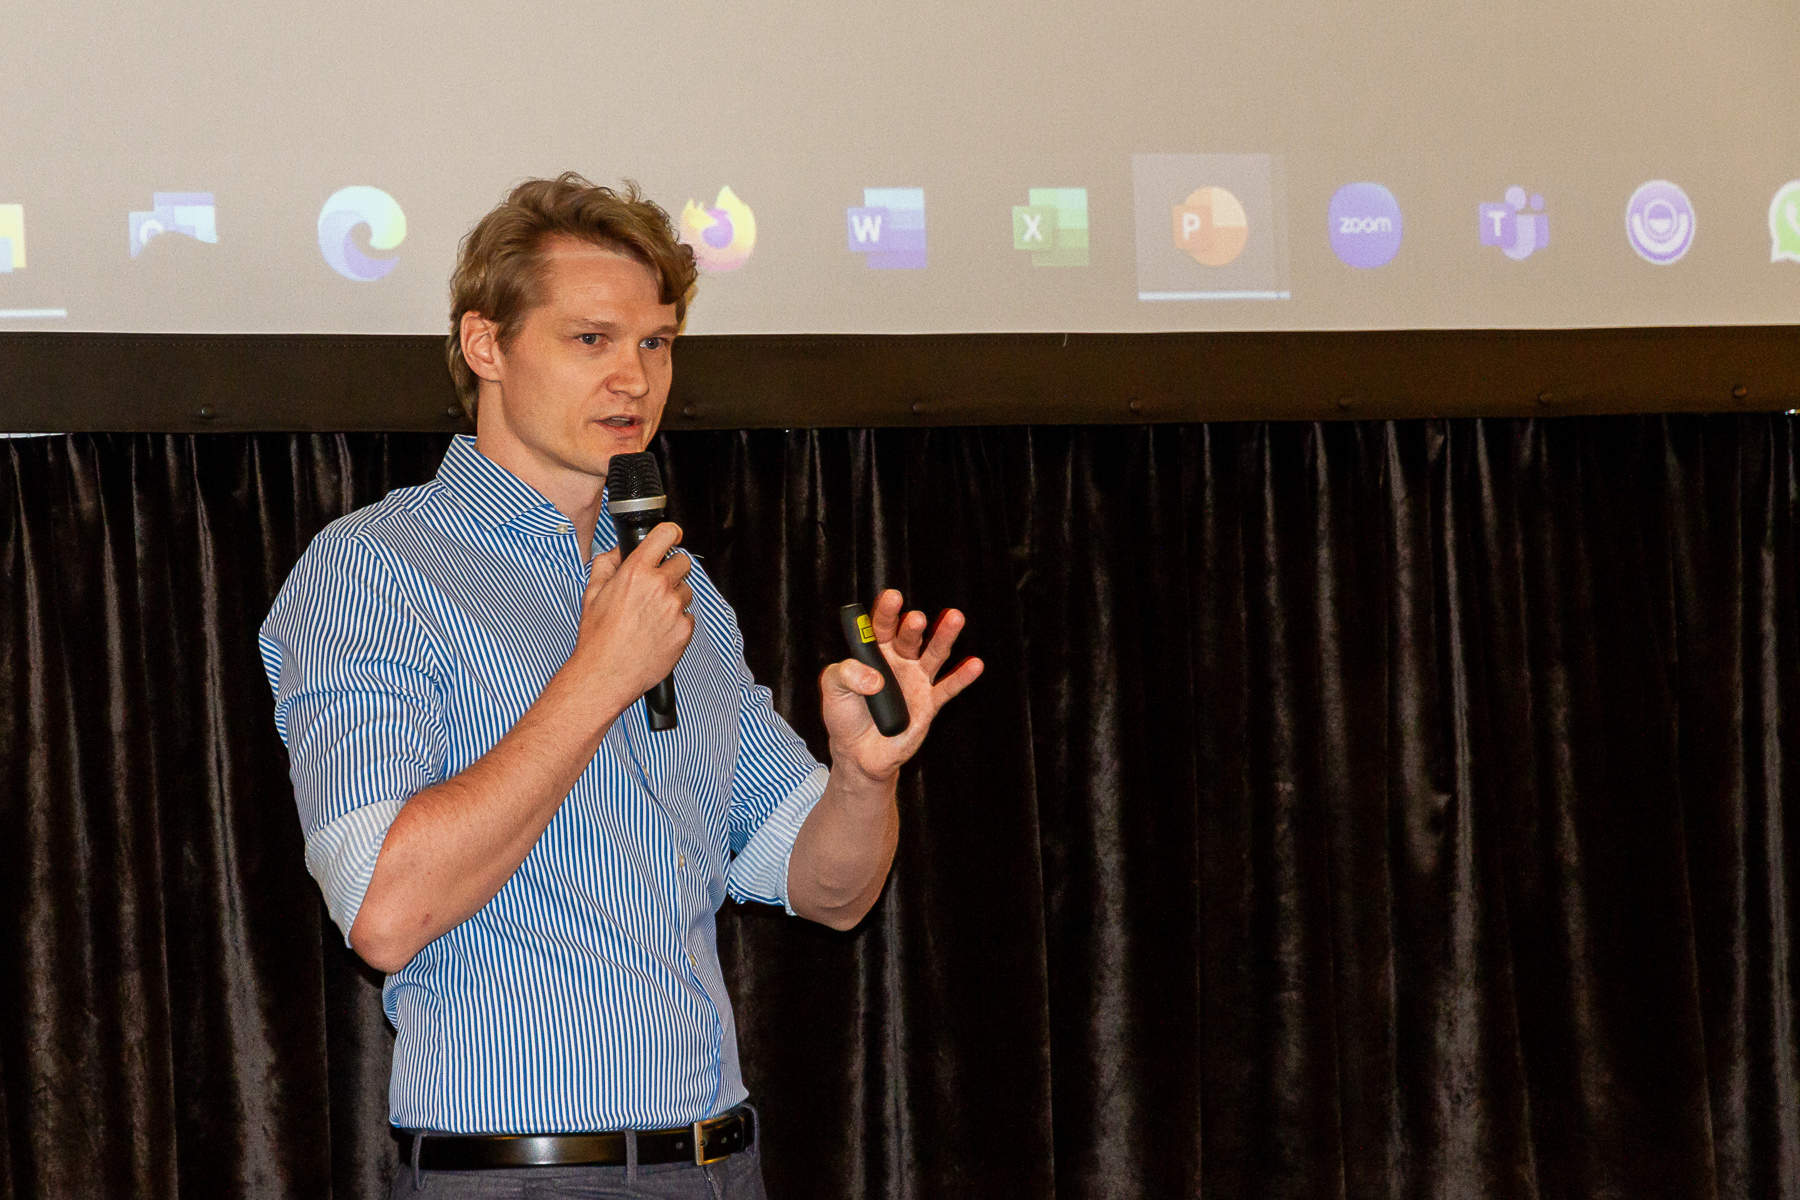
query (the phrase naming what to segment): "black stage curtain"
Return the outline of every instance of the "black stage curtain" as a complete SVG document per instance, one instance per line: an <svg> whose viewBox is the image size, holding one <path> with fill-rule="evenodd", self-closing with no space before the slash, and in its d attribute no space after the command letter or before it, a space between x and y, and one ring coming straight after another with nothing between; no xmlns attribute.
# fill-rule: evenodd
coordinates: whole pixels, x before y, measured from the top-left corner
<svg viewBox="0 0 1800 1200"><path fill-rule="evenodd" d="M752 666L819 751L815 673L837 651L834 606L892 583L926 606L962 605L988 676L949 711L903 785L903 842L891 886L864 926L843 936L761 909L726 912L720 931L775 1197L1763 1197L1800 1195L1800 1074L1795 987L1797 682L1796 423L1752 416L1172 427L682 433L663 439L675 513L744 623ZM395 1161L384 1123L389 1042L374 975L344 950L308 877L253 631L306 540L330 518L431 473L444 441L434 436L82 436L6 443L0 481L0 552L9 594L0 631L0 1085L0 1194L16 1197L377 1196Z"/></svg>

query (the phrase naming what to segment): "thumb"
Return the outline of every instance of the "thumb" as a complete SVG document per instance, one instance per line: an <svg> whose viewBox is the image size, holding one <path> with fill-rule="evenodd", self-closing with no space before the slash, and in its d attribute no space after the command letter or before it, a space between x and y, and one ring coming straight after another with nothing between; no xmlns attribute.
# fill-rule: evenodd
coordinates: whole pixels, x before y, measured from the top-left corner
<svg viewBox="0 0 1800 1200"><path fill-rule="evenodd" d="M822 684L827 694L863 697L873 695L881 690L885 682L881 673L870 667L851 659L832 664L825 670Z"/></svg>

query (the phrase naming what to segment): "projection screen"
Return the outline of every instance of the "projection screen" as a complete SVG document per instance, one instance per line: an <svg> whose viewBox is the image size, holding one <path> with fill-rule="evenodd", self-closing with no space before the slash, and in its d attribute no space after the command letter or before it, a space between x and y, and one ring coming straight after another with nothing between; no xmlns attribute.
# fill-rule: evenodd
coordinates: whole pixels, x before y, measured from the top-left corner
<svg viewBox="0 0 1800 1200"><path fill-rule="evenodd" d="M1631 0L1213 0L1179 3L800 4L785 0L665 3L132 4L11 5L4 26L5 155L0 156L0 330L441 334L457 240L518 179L573 169L605 184L631 177L679 221L706 268L688 327L695 334L1526 328L1789 323L1800 295L1800 8L1785 0Z"/></svg>

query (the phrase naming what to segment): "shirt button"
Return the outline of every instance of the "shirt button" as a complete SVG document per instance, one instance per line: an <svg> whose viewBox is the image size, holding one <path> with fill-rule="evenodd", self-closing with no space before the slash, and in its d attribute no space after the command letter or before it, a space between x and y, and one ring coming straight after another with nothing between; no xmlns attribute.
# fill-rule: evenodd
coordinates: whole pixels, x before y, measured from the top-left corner
<svg viewBox="0 0 1800 1200"><path fill-rule="evenodd" d="M573 526L569 523L562 523L557 526L557 531L564 534L573 533Z"/></svg>
<svg viewBox="0 0 1800 1200"><path fill-rule="evenodd" d="M678 867L685 867L685 854L678 854Z"/></svg>
<svg viewBox="0 0 1800 1200"><path fill-rule="evenodd" d="M691 950L687 952L687 957L691 967L697 967L697 958Z"/></svg>

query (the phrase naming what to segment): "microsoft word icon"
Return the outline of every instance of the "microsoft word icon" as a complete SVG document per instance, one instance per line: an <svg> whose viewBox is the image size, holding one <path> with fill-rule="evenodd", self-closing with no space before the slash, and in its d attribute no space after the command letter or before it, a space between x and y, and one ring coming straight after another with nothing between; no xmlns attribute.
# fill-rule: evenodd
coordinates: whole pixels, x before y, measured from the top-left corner
<svg viewBox="0 0 1800 1200"><path fill-rule="evenodd" d="M851 251L865 255L867 266L873 269L925 269L927 264L924 190L919 188L870 188L864 190L863 206L846 208L848 247Z"/></svg>
<svg viewBox="0 0 1800 1200"><path fill-rule="evenodd" d="M1028 205L1012 207L1014 250L1031 252L1033 267L1058 267L1087 266L1089 262L1087 195L1085 188L1033 188L1028 191Z"/></svg>

